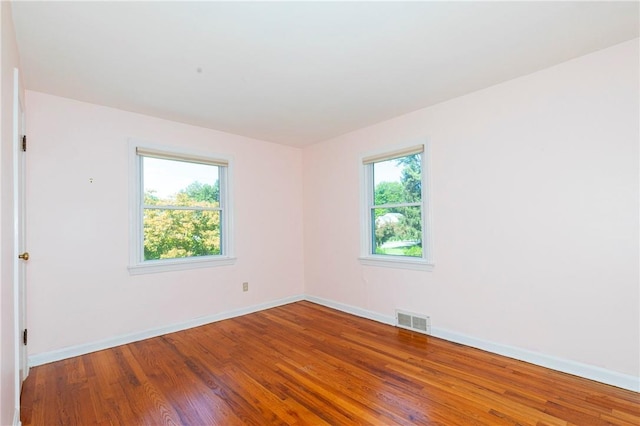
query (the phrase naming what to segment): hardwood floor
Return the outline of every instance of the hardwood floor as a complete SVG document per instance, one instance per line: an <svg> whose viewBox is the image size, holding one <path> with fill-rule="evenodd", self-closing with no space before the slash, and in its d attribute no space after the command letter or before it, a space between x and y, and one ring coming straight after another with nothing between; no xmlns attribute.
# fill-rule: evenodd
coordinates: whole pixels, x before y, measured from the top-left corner
<svg viewBox="0 0 640 426"><path fill-rule="evenodd" d="M278 424L342 425L361 424L383 425L408 424L453 425L640 425L640 394L601 384L427 336L417 334L345 314L308 302L299 302L261 312L33 368L23 388L21 419L23 425L255 425Z"/></svg>

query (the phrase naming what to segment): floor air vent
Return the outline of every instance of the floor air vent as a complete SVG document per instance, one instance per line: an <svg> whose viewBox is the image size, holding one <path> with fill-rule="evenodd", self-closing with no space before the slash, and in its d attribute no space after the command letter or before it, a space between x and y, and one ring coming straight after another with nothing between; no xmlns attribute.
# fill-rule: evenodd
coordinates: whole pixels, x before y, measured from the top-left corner
<svg viewBox="0 0 640 426"><path fill-rule="evenodd" d="M430 318L427 316L415 314L404 311L396 310L396 326L425 334L430 334Z"/></svg>

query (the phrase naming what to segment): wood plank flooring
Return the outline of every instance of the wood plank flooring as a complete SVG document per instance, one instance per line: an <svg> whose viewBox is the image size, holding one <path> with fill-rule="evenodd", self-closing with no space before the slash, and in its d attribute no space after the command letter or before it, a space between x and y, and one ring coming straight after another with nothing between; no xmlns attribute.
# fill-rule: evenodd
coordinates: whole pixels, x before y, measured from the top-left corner
<svg viewBox="0 0 640 426"><path fill-rule="evenodd" d="M23 425L351 425L589 425L640 425L640 394L605 385L345 314L308 302L299 302L261 312L33 368L23 387L21 419Z"/></svg>

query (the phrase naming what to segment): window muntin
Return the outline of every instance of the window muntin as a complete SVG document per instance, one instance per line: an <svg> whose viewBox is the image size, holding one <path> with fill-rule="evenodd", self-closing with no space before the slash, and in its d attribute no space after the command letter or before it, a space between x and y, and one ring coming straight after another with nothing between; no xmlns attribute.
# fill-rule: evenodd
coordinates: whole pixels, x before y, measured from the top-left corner
<svg viewBox="0 0 640 426"><path fill-rule="evenodd" d="M369 254L423 258L423 229L422 176L422 153L417 153L401 157L376 161L367 165L370 169L371 201L370 214L371 250Z"/></svg>
<svg viewBox="0 0 640 426"><path fill-rule="evenodd" d="M143 191L143 261L204 256L222 255L221 226L224 219L222 206L220 200L220 176L223 168L215 165L194 163L186 161L141 156Z"/></svg>

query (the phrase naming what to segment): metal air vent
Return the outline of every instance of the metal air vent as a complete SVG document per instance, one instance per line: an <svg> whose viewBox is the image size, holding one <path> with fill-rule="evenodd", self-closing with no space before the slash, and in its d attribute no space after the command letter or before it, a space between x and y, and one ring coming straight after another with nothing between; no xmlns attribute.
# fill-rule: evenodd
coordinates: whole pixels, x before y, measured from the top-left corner
<svg viewBox="0 0 640 426"><path fill-rule="evenodd" d="M430 318L425 315L421 315L399 310L396 310L396 326L425 334L430 334Z"/></svg>

